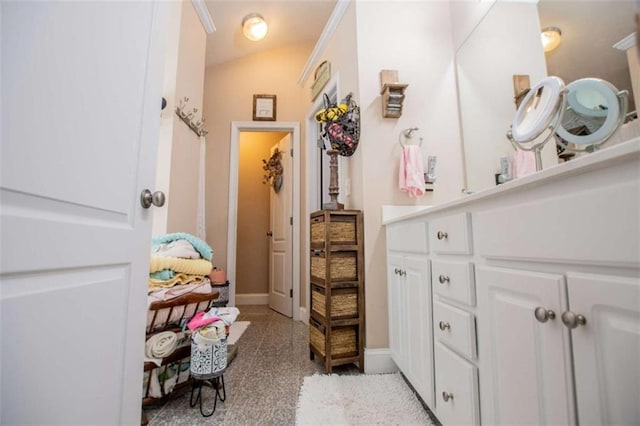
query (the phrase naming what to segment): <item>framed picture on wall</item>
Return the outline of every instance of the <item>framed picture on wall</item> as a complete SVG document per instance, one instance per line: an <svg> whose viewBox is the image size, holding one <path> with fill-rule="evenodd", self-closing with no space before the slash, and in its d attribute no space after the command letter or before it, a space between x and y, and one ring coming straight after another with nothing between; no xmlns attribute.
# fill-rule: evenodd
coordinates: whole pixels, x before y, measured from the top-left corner
<svg viewBox="0 0 640 426"><path fill-rule="evenodd" d="M259 94L255 94L253 97L253 121L276 121L276 95Z"/></svg>

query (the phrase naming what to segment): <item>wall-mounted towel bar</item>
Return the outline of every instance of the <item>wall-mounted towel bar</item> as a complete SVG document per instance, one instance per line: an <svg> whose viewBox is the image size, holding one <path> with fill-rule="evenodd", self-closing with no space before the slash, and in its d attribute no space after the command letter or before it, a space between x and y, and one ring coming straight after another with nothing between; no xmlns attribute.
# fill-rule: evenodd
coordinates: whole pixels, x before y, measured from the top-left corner
<svg viewBox="0 0 640 426"><path fill-rule="evenodd" d="M178 107L177 105L175 110L176 114L196 135L201 136L206 136L208 132L204 127L205 118L202 118L199 120L196 119L197 108L193 108L192 112L186 113L185 108L189 98L185 96Z"/></svg>

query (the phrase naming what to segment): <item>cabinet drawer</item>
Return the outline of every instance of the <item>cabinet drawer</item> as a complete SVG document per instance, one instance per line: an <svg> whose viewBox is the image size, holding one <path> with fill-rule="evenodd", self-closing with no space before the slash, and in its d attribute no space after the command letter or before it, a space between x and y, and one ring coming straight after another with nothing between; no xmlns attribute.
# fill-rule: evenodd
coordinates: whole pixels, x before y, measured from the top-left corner
<svg viewBox="0 0 640 426"><path fill-rule="evenodd" d="M435 349L436 393L436 414L441 423L447 425L476 425L480 423L479 417L478 378L477 368L436 342Z"/></svg>
<svg viewBox="0 0 640 426"><path fill-rule="evenodd" d="M472 254L472 249L470 231L470 220L467 212L454 215L448 216L432 220L429 227L429 239L430 245L433 251L438 253L453 254Z"/></svg>
<svg viewBox="0 0 640 426"><path fill-rule="evenodd" d="M477 354L476 347L476 337L475 318L473 314L464 311L446 304L435 301L434 304L434 333L439 341L448 346L462 355L470 359L475 359Z"/></svg>
<svg viewBox="0 0 640 426"><path fill-rule="evenodd" d="M387 246L388 250L396 251L422 253L428 253L428 228L426 222L413 222L409 223L398 223L387 226Z"/></svg>
<svg viewBox="0 0 640 426"><path fill-rule="evenodd" d="M473 270L473 264L468 262L447 262L432 260L432 286L435 293L441 297L451 299L469 306L475 306L476 302L474 277Z"/></svg>

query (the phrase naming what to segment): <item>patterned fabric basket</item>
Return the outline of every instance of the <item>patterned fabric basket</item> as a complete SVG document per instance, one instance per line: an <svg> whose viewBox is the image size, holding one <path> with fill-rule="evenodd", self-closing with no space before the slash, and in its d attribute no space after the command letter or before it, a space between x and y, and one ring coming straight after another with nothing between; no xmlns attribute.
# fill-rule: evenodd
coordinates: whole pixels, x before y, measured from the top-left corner
<svg viewBox="0 0 640 426"><path fill-rule="evenodd" d="M193 378L207 380L219 376L223 373L227 365L227 338L216 340L210 340L194 335L191 346L191 354L190 371Z"/></svg>
<svg viewBox="0 0 640 426"><path fill-rule="evenodd" d="M219 294L218 298L214 299L213 301L216 306L225 305L229 302L229 288L230 284L227 280L225 284L211 284L214 292L218 292Z"/></svg>

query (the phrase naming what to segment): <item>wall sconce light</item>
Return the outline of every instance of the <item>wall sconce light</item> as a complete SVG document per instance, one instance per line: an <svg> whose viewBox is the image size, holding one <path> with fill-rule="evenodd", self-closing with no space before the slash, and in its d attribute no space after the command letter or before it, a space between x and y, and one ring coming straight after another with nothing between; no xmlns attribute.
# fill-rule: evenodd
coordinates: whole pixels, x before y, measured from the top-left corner
<svg viewBox="0 0 640 426"><path fill-rule="evenodd" d="M245 16L242 21L243 34L244 34L246 38L252 41L258 41L262 39L266 36L268 30L268 26L263 17L259 14L255 13L252 13Z"/></svg>
<svg viewBox="0 0 640 426"><path fill-rule="evenodd" d="M562 32L559 28L555 27L547 27L542 30L541 35L541 39L544 51L544 52L548 52L553 50L558 47L561 41Z"/></svg>

